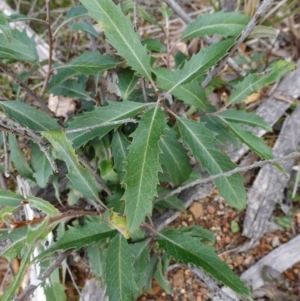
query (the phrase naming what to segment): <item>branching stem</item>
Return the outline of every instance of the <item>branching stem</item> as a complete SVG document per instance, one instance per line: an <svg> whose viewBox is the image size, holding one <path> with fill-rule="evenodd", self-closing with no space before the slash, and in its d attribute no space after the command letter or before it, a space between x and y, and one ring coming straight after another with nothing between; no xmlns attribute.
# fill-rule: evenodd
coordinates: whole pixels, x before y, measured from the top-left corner
<svg viewBox="0 0 300 301"><path fill-rule="evenodd" d="M17 84L23 88L36 103L39 107L41 107L51 118L53 115L53 114L47 106L42 98L35 94L15 73L11 70L9 66L0 61L0 69L5 73L13 78Z"/></svg>
<svg viewBox="0 0 300 301"><path fill-rule="evenodd" d="M49 45L49 51L48 64L48 68L46 76L43 87L41 91L41 97L43 97L46 91L51 74L52 70L52 64L53 56L52 58L53 46L53 39L51 27L51 23L50 6L50 0L46 0L46 7L47 17L46 21L48 33Z"/></svg>
<svg viewBox="0 0 300 301"><path fill-rule="evenodd" d="M203 184L204 184L221 177L228 177L236 173L241 172L247 171L254 168L261 167L268 164L282 163L282 162L298 158L300 157L300 152L294 152L284 157L267 160L259 161L247 166L239 167L236 168L227 172L215 175L205 178L194 181L186 185L179 187L176 189L172 191L163 197L158 198L157 201L159 201L171 196L179 193L187 189L196 185Z"/></svg>

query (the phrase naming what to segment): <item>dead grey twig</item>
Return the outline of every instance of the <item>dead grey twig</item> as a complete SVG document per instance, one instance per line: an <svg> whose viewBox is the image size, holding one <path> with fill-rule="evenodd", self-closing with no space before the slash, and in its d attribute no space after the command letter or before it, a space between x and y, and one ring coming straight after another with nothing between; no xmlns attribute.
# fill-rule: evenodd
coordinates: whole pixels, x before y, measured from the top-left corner
<svg viewBox="0 0 300 301"><path fill-rule="evenodd" d="M213 278L204 273L201 269L192 264L189 264L188 266L191 272L192 272L196 275L207 284L209 288L213 290L223 301L236 301L232 298L221 289Z"/></svg>
<svg viewBox="0 0 300 301"><path fill-rule="evenodd" d="M38 280L40 280L40 282L36 284L32 284L27 287L20 296L19 296L14 300L17 301L24 301L28 299L31 294L35 291L40 284L49 277L54 270L71 254L73 250L71 249L72 250L67 250L61 253L57 258L45 271L45 272L40 275L37 279Z"/></svg>
<svg viewBox="0 0 300 301"><path fill-rule="evenodd" d="M88 131L99 128L108 126L121 124L130 122L133 123L137 123L138 121L134 119L130 118L128 118L126 119L120 120L108 122L104 122L104 123L91 126L82 127L82 128L73 129L65 130L65 133L72 133L84 131Z"/></svg>
<svg viewBox="0 0 300 301"><path fill-rule="evenodd" d="M16 122L6 117L2 117L4 118L0 118L0 129L3 131L26 137L31 140L38 144L38 145L47 158L54 172L58 174L59 170L54 160L50 154L48 147L48 143L46 139L42 137L41 137L33 131L27 128L23 127Z"/></svg>
<svg viewBox="0 0 300 301"><path fill-rule="evenodd" d="M165 3L172 9L173 9L176 14L187 24L193 21L185 11L173 0L164 0ZM246 72L236 64L233 60L234 59L229 58L228 60L228 64L238 75L243 77L244 76L246 75ZM204 42L209 45L213 43L213 41L208 37L203 37Z"/></svg>
<svg viewBox="0 0 300 301"><path fill-rule="evenodd" d="M257 10L255 14L250 21L238 39L225 57L219 62L218 66L211 71L207 76L201 85L203 89L204 88L210 83L210 82L220 71L229 59L230 57L238 48L251 33L254 27L261 18L264 13L266 12L273 2L275 0L264 0L263 2ZM167 0L170 1L172 0Z"/></svg>
<svg viewBox="0 0 300 301"><path fill-rule="evenodd" d="M51 27L51 23L50 4L50 0L46 0L46 8L47 16L46 20L48 33L49 47L48 67L48 68L46 76L43 87L41 91L41 97L43 97L46 91L51 74L52 70L52 63L53 57L52 53L53 47L53 40Z"/></svg>
<svg viewBox="0 0 300 301"><path fill-rule="evenodd" d="M3 146L4 152L4 164L5 170L4 174L7 179L10 175L9 166L9 153L7 141L7 137L5 131L2 131Z"/></svg>
<svg viewBox="0 0 300 301"><path fill-rule="evenodd" d="M2 69L4 73L5 73L13 78L17 84L23 88L30 96L36 103L39 107L41 107L51 118L53 115L53 114L45 103L43 99L36 94L21 80L20 79L17 74L14 73L9 66L0 61L0 69Z"/></svg>
<svg viewBox="0 0 300 301"><path fill-rule="evenodd" d="M223 177L228 177L236 173L241 172L247 171L254 168L259 167L261 167L268 164L274 164L278 163L279 164L285 161L286 161L300 157L300 153L298 152L294 152L284 157L267 160L259 161L247 166L239 167L227 172L215 175L202 179L197 180L192 182L188 184L177 188L166 195L157 199L157 201L159 201L171 196L175 194L177 194L188 188L201 184L207 183L218 178Z"/></svg>

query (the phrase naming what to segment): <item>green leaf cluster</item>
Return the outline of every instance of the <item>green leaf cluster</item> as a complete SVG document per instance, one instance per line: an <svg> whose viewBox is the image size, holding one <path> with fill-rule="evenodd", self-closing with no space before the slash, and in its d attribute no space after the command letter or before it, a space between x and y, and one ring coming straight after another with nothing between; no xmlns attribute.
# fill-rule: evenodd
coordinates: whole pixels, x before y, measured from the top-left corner
<svg viewBox="0 0 300 301"><path fill-rule="evenodd" d="M29 265L33 262L43 263L46 270L57 251L86 249L93 275L105 283L110 301L134 300L146 290L150 290L153 277L168 294L173 293L164 275L171 259L200 267L207 273L242 296L251 299L250 290L217 256L213 248L215 242L213 233L198 226L158 231L149 223L155 211L171 210L184 211L186 207L178 195L171 194L174 188L192 183L201 177L198 167L213 177L234 170L236 166L226 153L227 143L244 144L263 159L274 158L271 149L263 140L252 133L251 128L257 127L271 132L271 126L252 112L246 111L242 102L250 95L272 84L294 68L293 64L281 60L272 62L263 74L252 70L241 80L226 82L217 79L206 88L200 88L205 75L225 57L249 21L248 17L237 12L228 13L220 12L199 16L186 27L180 41L211 35L220 35L220 41L197 51L190 57L181 53L174 55L175 65L170 68L170 48L160 40L141 36L133 27L130 13L134 7L127 2L117 6L112 0L81 0L82 5L70 9L61 25L56 28L54 35L58 35L63 27L70 26L71 31L80 31L98 45L102 45L93 24L85 22L87 14L100 24L104 39L115 49L109 55L97 50L77 54L64 62L53 62L51 76L45 92L58 96L59 101L65 96L76 98L76 112L67 120L57 120L27 102L20 102L20 87L16 86L13 100L1 100L1 128L6 130L10 152L11 169L26 180L41 197L28 195L22 196L14 191L0 190L0 218L16 227L13 231L4 230L0 232L0 241L11 240L3 254L9 261L21 255L22 261L20 269L2 299L12 300ZM34 38L29 38L26 33L11 28L8 21L28 18L20 14L9 18L0 12L0 59L6 63L25 62L27 84L32 89L32 74L40 67ZM246 193L241 175L236 173L227 177L222 176L214 180L219 193L230 206L242 211L246 206ZM25 222L22 228L11 216L25 205L36 209L43 215L40 220ZM218 110L209 99L209 95L219 84L232 91L227 104ZM51 285L45 284L47 300L55 298L65 299L57 270L51 277ZM139 7L141 17L159 30L164 30L164 24L158 23L151 14ZM116 76L112 89L103 90L107 71L113 71ZM172 11L162 5L160 11L168 24ZM53 173L53 162L59 166L60 174ZM162 64L159 57L168 57L166 64ZM84 218L84 224L78 223L77 218ZM55 195L47 199L49 190Z"/></svg>

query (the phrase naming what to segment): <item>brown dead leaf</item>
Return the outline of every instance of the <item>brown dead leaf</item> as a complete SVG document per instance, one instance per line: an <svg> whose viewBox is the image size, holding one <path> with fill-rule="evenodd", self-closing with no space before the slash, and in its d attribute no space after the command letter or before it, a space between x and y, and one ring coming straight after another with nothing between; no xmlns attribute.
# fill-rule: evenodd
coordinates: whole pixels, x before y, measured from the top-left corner
<svg viewBox="0 0 300 301"><path fill-rule="evenodd" d="M260 93L252 93L251 95L247 97L244 101L245 104L248 104L253 103L259 100L261 95Z"/></svg>
<svg viewBox="0 0 300 301"><path fill-rule="evenodd" d="M66 119L66 120L73 116L76 108L76 104L74 100L72 98L60 96L55 96L52 94L50 94L48 102L48 106L50 110L54 113L56 117L62 117Z"/></svg>

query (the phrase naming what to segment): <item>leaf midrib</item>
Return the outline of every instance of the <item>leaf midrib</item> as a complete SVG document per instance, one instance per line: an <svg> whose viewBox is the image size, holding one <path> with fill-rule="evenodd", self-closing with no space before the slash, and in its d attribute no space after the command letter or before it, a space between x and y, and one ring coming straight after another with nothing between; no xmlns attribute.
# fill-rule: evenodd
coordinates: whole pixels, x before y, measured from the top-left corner
<svg viewBox="0 0 300 301"><path fill-rule="evenodd" d="M196 137L192 131L190 131L188 127L186 127L184 123L179 119L180 121L185 127L192 135L192 136L196 138L196 139L199 143L204 151L208 154L212 161L219 171L219 173L222 173L223 171L214 159L210 154L208 151L203 145L200 140ZM221 179L226 181L227 182L227 186L232 187L230 182L229 182L227 177L223 177L219 179ZM238 199L238 195L237 195L235 190L231 188L231 191L233 191L236 198L237 199Z"/></svg>
<svg viewBox="0 0 300 301"><path fill-rule="evenodd" d="M127 41L123 36L119 30L119 29L115 24L113 21L106 12L106 11L102 9L100 5L98 5L97 1L96 3L100 9L108 18L115 29L119 34L119 35L131 51L134 56L139 63L149 80L151 78L147 71L142 63L139 58L130 46Z"/></svg>

